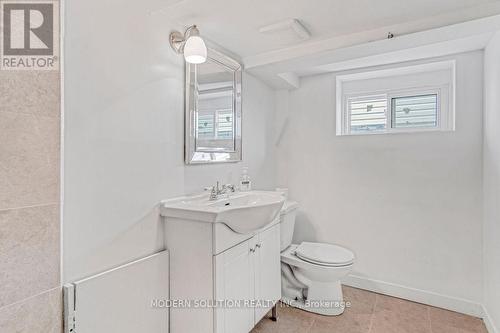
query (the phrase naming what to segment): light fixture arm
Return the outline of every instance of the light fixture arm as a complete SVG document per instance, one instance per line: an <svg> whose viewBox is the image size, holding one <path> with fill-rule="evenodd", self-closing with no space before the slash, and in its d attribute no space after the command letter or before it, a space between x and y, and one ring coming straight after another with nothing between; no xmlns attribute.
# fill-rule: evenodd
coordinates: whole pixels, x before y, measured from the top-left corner
<svg viewBox="0 0 500 333"><path fill-rule="evenodd" d="M169 40L170 40L170 44L176 53L181 54L183 53L184 49L185 43L189 37L194 36L199 36L199 31L196 25L192 25L185 30L184 34L178 31L175 31L171 32Z"/></svg>

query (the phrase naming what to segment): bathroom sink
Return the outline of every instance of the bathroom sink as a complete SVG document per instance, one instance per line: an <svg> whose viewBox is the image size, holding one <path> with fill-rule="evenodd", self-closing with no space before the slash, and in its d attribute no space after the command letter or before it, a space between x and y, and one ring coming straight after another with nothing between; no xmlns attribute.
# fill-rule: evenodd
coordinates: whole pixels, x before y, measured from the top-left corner
<svg viewBox="0 0 500 333"><path fill-rule="evenodd" d="M209 200L209 194L203 194L178 198L162 201L161 206L161 215L165 217L177 218L212 223L224 223L235 232L245 234L255 231L265 226L274 220L278 215L284 203L285 199L280 192L262 191L251 191L249 192L239 192L233 193L214 201Z"/></svg>

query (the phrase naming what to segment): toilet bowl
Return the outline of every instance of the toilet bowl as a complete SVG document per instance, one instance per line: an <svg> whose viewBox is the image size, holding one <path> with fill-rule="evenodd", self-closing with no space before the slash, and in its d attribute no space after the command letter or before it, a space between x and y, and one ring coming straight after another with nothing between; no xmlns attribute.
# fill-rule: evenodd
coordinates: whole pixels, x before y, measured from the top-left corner
<svg viewBox="0 0 500 333"><path fill-rule="evenodd" d="M355 256L353 252L343 247L331 244L304 242L300 244L292 244L292 239L296 212L299 205L295 202L288 201L284 205L280 215L281 245L282 294L282 301L287 304L311 312L327 315L341 315L345 308L340 280L350 272L354 263Z"/></svg>

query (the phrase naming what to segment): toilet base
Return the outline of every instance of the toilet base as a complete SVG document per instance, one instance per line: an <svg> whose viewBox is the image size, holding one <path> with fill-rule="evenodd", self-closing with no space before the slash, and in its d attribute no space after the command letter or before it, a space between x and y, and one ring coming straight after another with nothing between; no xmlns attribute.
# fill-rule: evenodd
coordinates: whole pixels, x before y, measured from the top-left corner
<svg viewBox="0 0 500 333"><path fill-rule="evenodd" d="M342 314L345 309L345 304L343 300L343 295L340 281L326 284L327 283L315 283L308 287L302 288L292 285L286 276L282 276L282 297L281 301L287 305L301 309L310 312L328 316L337 316Z"/></svg>

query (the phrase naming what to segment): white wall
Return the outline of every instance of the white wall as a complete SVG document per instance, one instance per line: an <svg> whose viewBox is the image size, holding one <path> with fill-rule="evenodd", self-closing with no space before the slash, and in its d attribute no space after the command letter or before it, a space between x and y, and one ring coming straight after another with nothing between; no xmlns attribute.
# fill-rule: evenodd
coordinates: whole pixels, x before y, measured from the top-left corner
<svg viewBox="0 0 500 333"><path fill-rule="evenodd" d="M456 58L457 64L457 87L456 131L362 136L335 136L335 75L320 75L302 79L300 88L293 92L277 92L277 136L283 135L278 144L278 185L290 187L290 196L301 204L294 241L310 240L337 243L353 249L357 255L352 281L375 290L382 290L470 313L478 313L482 296L482 115L483 53L479 51L440 59L444 60Z"/></svg>
<svg viewBox="0 0 500 333"><path fill-rule="evenodd" d="M170 49L168 38L170 30L182 28L163 18L171 1L74 0L66 2L65 73L65 155L63 245L63 269L65 283L152 253L164 245L157 207L160 200L197 191L220 180L227 182L237 182L242 165L248 165L256 188L273 188L274 168L272 154L268 150L274 117L274 93L258 80L248 75L244 75L243 102L243 163L207 166L185 166L183 160L183 97L184 81L183 60Z"/></svg>
<svg viewBox="0 0 500 333"><path fill-rule="evenodd" d="M500 31L491 41L485 52L485 106L484 129L484 276L485 280L484 287L484 304L489 317L485 320L490 326L490 333L492 326L496 326L496 332L500 332L500 217L500 93Z"/></svg>

